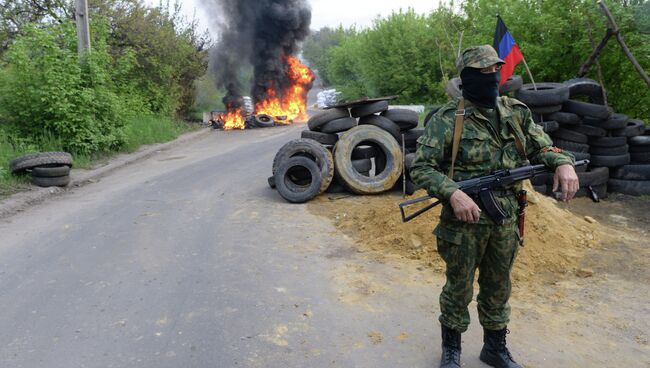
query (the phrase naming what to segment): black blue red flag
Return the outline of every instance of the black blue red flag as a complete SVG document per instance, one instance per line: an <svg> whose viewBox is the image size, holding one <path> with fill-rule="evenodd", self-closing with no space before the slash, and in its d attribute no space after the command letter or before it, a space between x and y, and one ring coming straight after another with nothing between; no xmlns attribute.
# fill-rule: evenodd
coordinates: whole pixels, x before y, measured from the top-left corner
<svg viewBox="0 0 650 368"><path fill-rule="evenodd" d="M501 69L501 84L504 84L513 73L515 68L523 59L523 55L519 47L507 28L501 17L497 16L497 22L493 45L499 56L505 63Z"/></svg>

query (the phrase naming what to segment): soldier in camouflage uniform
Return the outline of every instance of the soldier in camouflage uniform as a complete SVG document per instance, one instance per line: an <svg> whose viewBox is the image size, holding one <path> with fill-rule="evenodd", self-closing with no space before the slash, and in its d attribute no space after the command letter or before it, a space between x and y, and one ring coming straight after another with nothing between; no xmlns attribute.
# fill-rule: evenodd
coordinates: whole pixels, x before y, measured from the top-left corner
<svg viewBox="0 0 650 368"><path fill-rule="evenodd" d="M515 168L529 163L543 164L555 170L553 191L561 187L563 201L569 201L578 189L578 179L574 169L575 159L571 154L552 147L552 141L532 119L530 110L518 100L507 97L498 97L499 70L503 62L490 45L467 48L456 63L463 83L463 96L465 103L464 127L462 132L453 178L445 176L451 164L453 135L459 100L451 101L440 109L431 119L418 143L418 149L410 173L414 182L444 203L439 224L434 231L437 238L437 248L446 265L446 282L440 296L440 301L443 348L440 366L445 368L460 367L460 334L467 330L470 321L468 306L472 299L475 270L479 269L478 281L480 288L477 298L479 319L484 329L484 345L480 355L481 360L494 367L521 368L512 358L506 346L506 327L509 321L510 308L508 302L511 291L510 272L520 244L516 213L518 208L516 195L521 189L521 183L508 190L494 193L507 216L505 225L497 225L482 211L475 200L459 190L456 181L487 175L499 169ZM519 137L523 149L518 150L515 134Z"/></svg>

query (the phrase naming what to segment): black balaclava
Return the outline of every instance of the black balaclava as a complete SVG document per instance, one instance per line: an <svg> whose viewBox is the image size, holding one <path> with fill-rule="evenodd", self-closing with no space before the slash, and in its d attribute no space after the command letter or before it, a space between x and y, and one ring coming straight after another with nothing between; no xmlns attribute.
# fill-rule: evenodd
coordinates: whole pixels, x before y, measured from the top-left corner
<svg viewBox="0 0 650 368"><path fill-rule="evenodd" d="M499 95L499 85L501 77L501 73L499 71L492 73L483 73L477 68L466 67L462 70L460 75L462 82L462 96L480 107L494 109L496 106L496 100Z"/></svg>

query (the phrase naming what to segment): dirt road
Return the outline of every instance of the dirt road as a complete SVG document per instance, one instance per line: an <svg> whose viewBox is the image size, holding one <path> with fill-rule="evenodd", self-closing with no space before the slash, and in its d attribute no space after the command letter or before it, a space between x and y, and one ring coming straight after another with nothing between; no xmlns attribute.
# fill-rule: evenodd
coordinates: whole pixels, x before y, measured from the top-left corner
<svg viewBox="0 0 650 368"><path fill-rule="evenodd" d="M417 260L363 249L356 239L335 227L335 220L314 212L311 206L286 204L266 183L274 153L287 140L298 137L302 126L242 132L214 132L189 144L165 151L112 173L96 183L75 189L0 221L0 303L0 367L434 367L440 352L437 296L443 280L440 274ZM648 247L623 241L596 249L584 261L595 273L586 279L569 275L552 282L518 286L514 296L510 343L516 357L528 367L649 367ZM475 321L464 338L463 367L485 367L477 358L481 345L481 329ZM617 219L632 232L641 231L635 221ZM477 321L473 303L472 318Z"/></svg>

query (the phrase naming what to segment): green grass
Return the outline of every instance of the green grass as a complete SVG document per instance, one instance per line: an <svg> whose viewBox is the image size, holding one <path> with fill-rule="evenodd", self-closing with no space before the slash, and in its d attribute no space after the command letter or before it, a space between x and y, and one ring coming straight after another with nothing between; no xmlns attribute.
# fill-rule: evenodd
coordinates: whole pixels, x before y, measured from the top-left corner
<svg viewBox="0 0 650 368"><path fill-rule="evenodd" d="M73 153L75 168L91 168L96 161L108 158L118 153L133 152L143 145L166 142L174 139L184 133L198 129L199 125L176 121L168 117L146 115L132 118L127 121L124 128L125 143L117 152L100 152L92 155ZM0 198L13 194L27 187L29 183L29 175L13 175L9 168L9 162L15 158L32 152L65 151L63 142L52 136L45 136L37 140L26 138L17 138L18 134L7 127L0 125Z"/></svg>

